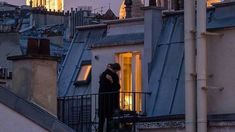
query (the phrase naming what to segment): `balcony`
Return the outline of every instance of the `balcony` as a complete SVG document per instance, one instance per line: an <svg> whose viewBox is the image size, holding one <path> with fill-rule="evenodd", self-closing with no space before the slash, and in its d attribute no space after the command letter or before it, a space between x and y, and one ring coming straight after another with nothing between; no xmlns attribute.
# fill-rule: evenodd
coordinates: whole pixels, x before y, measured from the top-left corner
<svg viewBox="0 0 235 132"><path fill-rule="evenodd" d="M146 109L147 98L149 94L150 93L138 92L122 92L116 93L112 93L91 94L76 96L66 97L62 97L58 98L58 116L59 120L60 120L75 130L79 132L87 132L96 131L98 128L98 100L99 96L106 95L110 97L111 100L114 94L119 95L120 103L119 108L120 106L120 110L116 111L112 117L112 120L119 123L119 124L124 123L125 125L125 119L128 123L130 127L130 119L135 119L136 117L145 116L147 108ZM114 106L110 103L103 104L104 108L108 106ZM124 125L118 125L121 126L126 126ZM117 129L121 129L123 128L119 128Z"/></svg>

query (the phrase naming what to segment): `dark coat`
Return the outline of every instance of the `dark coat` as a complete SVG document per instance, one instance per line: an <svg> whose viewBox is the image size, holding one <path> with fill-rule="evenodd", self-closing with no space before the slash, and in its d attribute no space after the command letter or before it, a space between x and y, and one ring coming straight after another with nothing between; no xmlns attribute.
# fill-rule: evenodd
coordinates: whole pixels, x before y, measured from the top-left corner
<svg viewBox="0 0 235 132"><path fill-rule="evenodd" d="M99 109L98 111L99 117L111 117L114 113L114 111L119 109L119 91L120 89L119 78L117 74L108 69L107 69L101 74L99 84L100 84L99 91ZM107 77L107 75L111 77L112 79L112 81L110 81Z"/></svg>

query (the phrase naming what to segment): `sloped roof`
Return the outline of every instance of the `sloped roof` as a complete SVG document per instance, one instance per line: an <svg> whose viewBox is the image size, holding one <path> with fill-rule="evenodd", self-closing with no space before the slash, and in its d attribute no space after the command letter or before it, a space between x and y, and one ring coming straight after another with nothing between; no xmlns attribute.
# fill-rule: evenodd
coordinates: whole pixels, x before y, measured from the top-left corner
<svg viewBox="0 0 235 132"><path fill-rule="evenodd" d="M150 106L148 112L150 115L159 116L163 115L167 115L184 114L184 42L183 44L184 39L183 34L184 36L183 28L184 24L183 23L183 15L176 15L166 18L161 34L160 39L156 46L154 57L151 67L152 67L149 83L149 87L152 93L150 99Z"/></svg>
<svg viewBox="0 0 235 132"><path fill-rule="evenodd" d="M0 1L0 7L7 7L5 6L9 7L13 7L18 8L20 6L10 4L6 2L2 1L1 3Z"/></svg>
<svg viewBox="0 0 235 132"><path fill-rule="evenodd" d="M118 18L116 16L111 9L108 9L104 15L102 15L102 19L107 20L113 20Z"/></svg>
<svg viewBox="0 0 235 132"><path fill-rule="evenodd" d="M34 104L31 103L19 97L13 93L6 89L2 87L0 87L0 102L2 103L13 110L17 112L23 116L31 120L43 128L51 132L74 132L74 130L70 128L61 122L55 117L51 115L47 112ZM9 99L10 97L10 101Z"/></svg>
<svg viewBox="0 0 235 132"><path fill-rule="evenodd" d="M106 34L106 26L102 28L97 28L79 31L76 35L73 42L71 44L68 52L64 61L62 65L62 69L60 73L58 78L59 96L69 96L87 94L91 91L90 90L91 84L86 85L82 85L77 87L74 85L77 75L79 72L83 61L90 61L91 59L91 52L89 48L91 44L92 44L98 41L103 38Z"/></svg>
<svg viewBox="0 0 235 132"><path fill-rule="evenodd" d="M149 116L161 116L170 115L185 114L185 103L184 68L184 20L183 13L178 13L174 14L166 15L164 18L163 28L160 34L159 41L155 44L154 55L152 62L150 66L151 67L149 83L149 87L151 94L149 102L148 113ZM214 8L208 9L207 14L207 30L214 30L235 27L235 16L233 12L235 9L235 2L228 3L216 4Z"/></svg>
<svg viewBox="0 0 235 132"><path fill-rule="evenodd" d="M222 28L226 28L235 27L235 14L233 13L232 13L235 9L235 2L228 2L230 3L225 3L215 4L214 7L216 8L213 8L207 12L207 17L208 15L207 22L208 20L207 28L212 30Z"/></svg>

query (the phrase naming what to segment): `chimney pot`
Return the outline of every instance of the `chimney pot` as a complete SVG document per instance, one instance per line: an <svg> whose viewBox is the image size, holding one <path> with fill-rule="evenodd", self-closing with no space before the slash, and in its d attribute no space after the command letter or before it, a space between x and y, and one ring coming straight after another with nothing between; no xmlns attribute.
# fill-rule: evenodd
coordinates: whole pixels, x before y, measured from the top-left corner
<svg viewBox="0 0 235 132"><path fill-rule="evenodd" d="M47 39L43 39L29 38L28 41L27 55L34 56L50 56L50 41Z"/></svg>

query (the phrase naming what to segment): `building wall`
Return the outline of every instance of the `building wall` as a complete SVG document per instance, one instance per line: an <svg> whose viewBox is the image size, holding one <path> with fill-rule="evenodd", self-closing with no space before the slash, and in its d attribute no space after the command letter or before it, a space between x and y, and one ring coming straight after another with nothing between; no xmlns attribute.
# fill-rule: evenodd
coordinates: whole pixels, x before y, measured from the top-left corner
<svg viewBox="0 0 235 132"><path fill-rule="evenodd" d="M108 25L107 36L112 35L128 34L133 33L144 33L144 22L142 21L137 22L139 21L135 22L129 23L113 24Z"/></svg>
<svg viewBox="0 0 235 132"><path fill-rule="evenodd" d="M8 68L8 71L12 72L13 68L12 70L12 62L8 60L7 59L8 56L19 55L21 54L21 51L19 41L19 37L18 33L0 33L0 69L1 67L4 68ZM1 81L7 82L5 86L6 87L10 87L11 85L11 80L3 80Z"/></svg>
<svg viewBox="0 0 235 132"><path fill-rule="evenodd" d="M6 67L12 70L12 62L7 60L8 55L9 56L18 55L22 54L21 53L19 40L19 36L18 33L0 33L0 67Z"/></svg>
<svg viewBox="0 0 235 132"><path fill-rule="evenodd" d="M19 96L40 106L50 113L55 116L57 115L57 80L57 62L48 60L41 60L39 59L29 60L25 59L27 60L18 60L13 63L14 67L13 72L14 73L13 78L13 87L10 89Z"/></svg>
<svg viewBox="0 0 235 132"><path fill-rule="evenodd" d="M65 23L65 16L63 15L59 15L45 14L47 13L43 14L33 13L32 15L31 13L32 22L30 23L35 24L36 27L41 27L46 25L50 25L63 24Z"/></svg>
<svg viewBox="0 0 235 132"><path fill-rule="evenodd" d="M63 45L63 36L50 36L46 38L50 40L50 43L55 44L62 47Z"/></svg>
<svg viewBox="0 0 235 132"><path fill-rule="evenodd" d="M186 132L185 129L181 128L160 128L158 129L141 129L136 132ZM208 132L233 132L235 131L235 127L233 126L227 126L223 127L219 126L221 127L210 127L208 128ZM227 124L225 122L221 122L223 125L223 123Z"/></svg>
<svg viewBox="0 0 235 132"><path fill-rule="evenodd" d="M48 131L39 126L30 120L26 118L14 111L9 108L3 104L0 103L0 131L3 132L46 132Z"/></svg>
<svg viewBox="0 0 235 132"><path fill-rule="evenodd" d="M10 7L6 6L4 7L0 7L0 11L13 11L17 8L13 7Z"/></svg>
<svg viewBox="0 0 235 132"><path fill-rule="evenodd" d="M208 86L213 87L224 87L224 91L219 91L218 89L214 88L209 89L207 93L208 93L208 113L211 114L218 114L235 113L235 107L234 102L235 98L235 94L234 90L235 86L234 80L235 76L235 63L234 59L235 53L235 37L234 39L235 30L233 29L226 29L228 30L223 30L215 31L215 32L224 34L225 35L221 37L217 36L214 36L208 37L207 42L208 42L207 46L208 50L208 75L212 75L208 79Z"/></svg>
<svg viewBox="0 0 235 132"><path fill-rule="evenodd" d="M92 78L91 83L92 93L98 93L99 87L99 78L101 74L106 68L107 64L116 62L115 61L115 53L125 52L132 51L140 51L142 55L143 51L143 45L133 45L129 46L121 46L102 48L92 49ZM92 119L98 119L94 117L97 115L95 114L95 110L96 109L92 108ZM95 100L93 97L92 102L92 106L95 106ZM94 59L97 58L98 56L98 59Z"/></svg>
<svg viewBox="0 0 235 132"><path fill-rule="evenodd" d="M220 127L222 126L215 127L211 127L209 128L209 132L234 132L235 130L235 126L234 125L232 126L228 126ZM224 123L222 122L221 122L222 124ZM225 122L225 124L226 124L226 123Z"/></svg>
<svg viewBox="0 0 235 132"><path fill-rule="evenodd" d="M99 84L99 77L101 74L106 68L107 64L116 62L115 61L115 57L116 53L119 53L133 51L140 51L142 55L143 53L143 45L132 45L128 46L119 46L113 47L115 46L105 48L101 48L93 49L92 52L92 83L92 93L96 93L98 92ZM95 59L97 57L100 59Z"/></svg>
<svg viewBox="0 0 235 132"><path fill-rule="evenodd" d="M150 129L146 130L142 129L143 130L139 130L139 132L185 132L184 129Z"/></svg>

